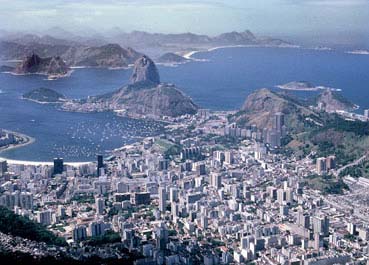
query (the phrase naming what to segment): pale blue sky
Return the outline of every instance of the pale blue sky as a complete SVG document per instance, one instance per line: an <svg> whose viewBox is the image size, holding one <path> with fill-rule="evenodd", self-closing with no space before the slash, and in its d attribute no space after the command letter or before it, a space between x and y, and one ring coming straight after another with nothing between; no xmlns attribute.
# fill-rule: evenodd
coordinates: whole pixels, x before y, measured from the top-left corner
<svg viewBox="0 0 369 265"><path fill-rule="evenodd" d="M213 0L172 0L168 1L156 0L82 0L75 1L66 0L0 0L0 28L6 29L29 30L43 29L54 26L59 26L69 29L84 29L88 27L99 31L116 26L126 31L137 30L142 30L160 32L184 32L188 31L213 35L223 32L235 30L239 31L249 29L257 33L281 36L301 36L305 35L319 38L324 35L331 36L351 37L360 38L369 37L369 0Z"/></svg>

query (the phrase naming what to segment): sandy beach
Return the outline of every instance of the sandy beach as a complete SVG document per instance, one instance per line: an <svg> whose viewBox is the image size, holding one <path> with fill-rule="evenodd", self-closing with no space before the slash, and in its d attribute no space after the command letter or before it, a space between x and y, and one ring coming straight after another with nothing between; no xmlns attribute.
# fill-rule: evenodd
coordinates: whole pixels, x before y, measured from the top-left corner
<svg viewBox="0 0 369 265"><path fill-rule="evenodd" d="M21 165L41 166L52 166L53 164L53 162L44 162L34 161L16 160L9 159L2 157L0 157L0 160L6 160L8 164ZM65 165L73 166L74 167L78 167L84 165L86 165L91 163L93 162L64 162Z"/></svg>
<svg viewBox="0 0 369 265"><path fill-rule="evenodd" d="M195 58L192 58L193 55L200 52L209 52L221 49L236 48L301 48L300 46L296 45L281 45L277 46L273 45L230 45L226 46L219 46L206 49L206 48L202 50L202 49L186 52L181 56L183 57L190 60L197 60L195 61L199 60Z"/></svg>
<svg viewBox="0 0 369 265"><path fill-rule="evenodd" d="M0 153L7 150L19 148L31 144L35 142L34 138L24 134L7 130L3 130L4 132L11 133L15 135L19 138L23 138L23 143L19 144L11 145L1 148L0 149ZM0 160L5 160L9 163L7 164L26 165L33 165L35 166L40 165L44 166L45 165L53 165L53 162L44 162L34 161L16 160L10 159L3 157L0 156ZM92 162L65 162L66 165L74 166L75 167L79 167L79 166L91 163Z"/></svg>

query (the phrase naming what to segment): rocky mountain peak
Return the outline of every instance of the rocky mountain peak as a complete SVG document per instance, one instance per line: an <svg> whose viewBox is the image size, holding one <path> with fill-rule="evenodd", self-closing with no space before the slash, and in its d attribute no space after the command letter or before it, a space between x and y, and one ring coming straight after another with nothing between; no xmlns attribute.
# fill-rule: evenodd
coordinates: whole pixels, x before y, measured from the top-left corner
<svg viewBox="0 0 369 265"><path fill-rule="evenodd" d="M144 55L144 56L141 57L135 62L133 71L132 75L130 79L130 83L133 85L137 85L154 86L160 84L160 78L157 67L156 66L154 62L148 57Z"/></svg>
<svg viewBox="0 0 369 265"><path fill-rule="evenodd" d="M32 53L32 55L26 58L25 61L25 65L29 67L36 66L34 65L39 65L41 62L41 58L37 55L38 54Z"/></svg>
<svg viewBox="0 0 369 265"><path fill-rule="evenodd" d="M42 58L34 53L28 57L18 64L14 71L18 74L34 74L57 75L64 75L68 72L68 68L63 60L59 57L54 57Z"/></svg>

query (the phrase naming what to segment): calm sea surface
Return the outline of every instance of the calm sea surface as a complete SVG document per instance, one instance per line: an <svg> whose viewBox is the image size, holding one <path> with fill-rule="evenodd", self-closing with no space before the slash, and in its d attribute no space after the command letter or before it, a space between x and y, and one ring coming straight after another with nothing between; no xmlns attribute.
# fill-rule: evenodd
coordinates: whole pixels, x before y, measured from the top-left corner
<svg viewBox="0 0 369 265"><path fill-rule="evenodd" d="M0 128L22 132L35 138L36 142L25 147L2 152L0 156L12 159L39 161L48 161L57 156L64 157L66 161L89 161L95 158L96 153L103 153L107 151L135 141L140 137L158 134L163 131L163 125L155 122L141 121L117 117L112 113L98 113L88 114L61 112L51 105L42 105L20 99L22 94L39 87L51 88L71 98L81 98L113 91L128 82L131 70L76 69L70 77L52 81L45 80L43 76L32 75L24 76L14 76L7 74L0 74ZM358 111L369 108L369 55L354 55L331 51L320 51L297 49L251 48L230 48L216 50L211 52L197 53L194 57L207 60L203 62L193 62L175 67L159 67L162 81L174 83L202 107L217 110L233 110L240 107L248 94L259 88L273 88L277 85L293 81L308 81L314 84L338 88L342 89L342 94L362 108ZM309 91L298 95L309 96Z"/></svg>

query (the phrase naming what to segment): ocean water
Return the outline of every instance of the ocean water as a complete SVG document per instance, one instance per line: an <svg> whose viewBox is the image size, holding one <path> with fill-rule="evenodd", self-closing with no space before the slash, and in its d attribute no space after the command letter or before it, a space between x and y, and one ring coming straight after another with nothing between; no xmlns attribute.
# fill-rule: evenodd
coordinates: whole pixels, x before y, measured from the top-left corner
<svg viewBox="0 0 369 265"><path fill-rule="evenodd" d="M263 88L275 88L276 85L283 84L293 81L308 81L317 86L320 85L342 89L342 94L363 109L369 107L369 55L354 55L341 52L286 48L228 48L202 53L196 53L195 58L209 60L209 62L196 62L162 70L162 80L171 81L178 85L184 92L192 97L196 103L205 108L221 110L233 110L241 107L247 96L256 89ZM297 93L303 96L310 96L311 92Z"/></svg>
<svg viewBox="0 0 369 265"><path fill-rule="evenodd" d="M115 116L113 113L73 113L58 111L53 105L42 105L20 99L22 94L39 87L51 88L71 98L83 98L112 91L122 86L128 82L131 70L76 69L70 77L49 81L40 75L17 76L0 73L0 128L21 132L36 138L34 144L0 153L0 156L12 159L39 161L49 161L54 157L64 157L66 161L89 161L94 159L97 153L104 153L110 150L135 141L140 137L158 134L163 131L163 125L156 122L134 120ZM338 88L342 89L342 94L361 107L360 111L369 107L369 56L346 54L342 52L276 48L230 48L198 53L193 56L204 62L193 62L175 67L159 66L162 81L174 83L201 107L216 110L234 110L240 108L248 94L259 88L273 88L277 85L293 81L308 81L314 84ZM311 96L313 92L302 92L300 96Z"/></svg>
<svg viewBox="0 0 369 265"><path fill-rule="evenodd" d="M38 87L47 87L52 88L72 98L81 98L114 90L121 85L120 79L125 79L126 71L113 71L93 69L82 69L77 71L69 78L65 78L54 81L46 81L45 77L36 75L20 76L15 76L7 74L0 74L0 88L3 92L0 96L0 127L26 134L36 139L33 144L0 153L0 157L23 160L38 161L50 161L55 157L62 157L67 161L94 161L97 153L105 154L109 150L137 141L140 137L155 135L163 131L163 124L150 121L144 121L118 117L113 113L74 113L58 111L54 105L40 104L20 99L24 93Z"/></svg>

